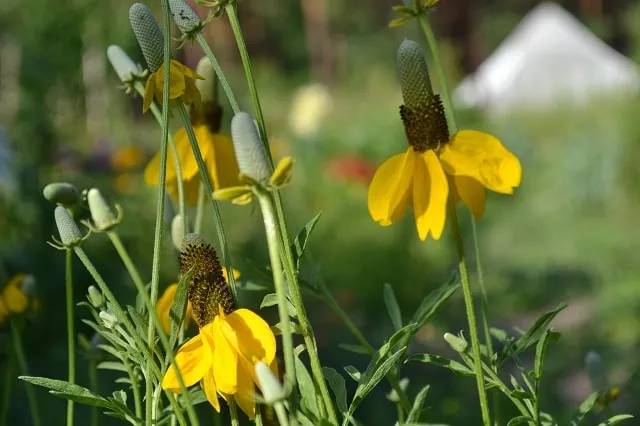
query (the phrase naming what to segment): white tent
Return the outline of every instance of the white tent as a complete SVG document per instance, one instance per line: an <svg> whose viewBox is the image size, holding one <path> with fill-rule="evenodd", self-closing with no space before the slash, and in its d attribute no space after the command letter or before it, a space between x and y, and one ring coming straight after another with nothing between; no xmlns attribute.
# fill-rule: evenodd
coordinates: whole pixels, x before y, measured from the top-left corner
<svg viewBox="0 0 640 426"><path fill-rule="evenodd" d="M542 3L526 15L522 21L487 60L474 73L463 80L453 93L455 103L459 106L483 108L494 111L511 110L518 107L547 106L559 100L581 103L594 94L615 91L626 92L640 88L640 73L637 65L605 44L569 13L555 3Z"/></svg>

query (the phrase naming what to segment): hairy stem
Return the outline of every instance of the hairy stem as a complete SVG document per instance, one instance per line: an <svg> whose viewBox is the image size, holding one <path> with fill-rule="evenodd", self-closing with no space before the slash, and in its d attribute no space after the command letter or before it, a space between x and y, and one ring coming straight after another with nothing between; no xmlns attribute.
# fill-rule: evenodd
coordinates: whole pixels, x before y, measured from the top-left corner
<svg viewBox="0 0 640 426"><path fill-rule="evenodd" d="M67 328L68 369L68 382L75 385L75 346L74 315L73 288L73 272L72 268L73 252L68 248L65 252L65 281ZM66 426L73 426L74 422L74 403L71 399L67 401Z"/></svg>

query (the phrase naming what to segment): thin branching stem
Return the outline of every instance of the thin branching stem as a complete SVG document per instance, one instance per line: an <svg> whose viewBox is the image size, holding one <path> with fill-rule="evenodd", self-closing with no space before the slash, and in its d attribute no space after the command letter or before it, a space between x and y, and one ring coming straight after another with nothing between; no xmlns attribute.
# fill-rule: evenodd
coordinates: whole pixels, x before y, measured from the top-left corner
<svg viewBox="0 0 640 426"><path fill-rule="evenodd" d="M67 337L68 361L68 382L75 385L75 338L74 315L73 288L73 273L72 266L73 254L70 249L65 249L65 283L66 303ZM74 402L70 398L67 402L66 423L67 426L73 426L74 422Z"/></svg>
<svg viewBox="0 0 640 426"><path fill-rule="evenodd" d="M12 319L11 324L11 328L14 350L20 371L20 375L25 376L29 375L29 370L21 338L21 334L16 320ZM40 426L41 422L40 417L37 399L32 384L28 383L25 383L25 388L27 395L28 403L30 408L32 420L34 426ZM10 393L10 388L6 391Z"/></svg>
<svg viewBox="0 0 640 426"><path fill-rule="evenodd" d="M216 57L201 32L198 32L195 36L196 40L201 47L213 67L219 81L225 93L233 112L236 113L240 111L239 105L230 85Z"/></svg>

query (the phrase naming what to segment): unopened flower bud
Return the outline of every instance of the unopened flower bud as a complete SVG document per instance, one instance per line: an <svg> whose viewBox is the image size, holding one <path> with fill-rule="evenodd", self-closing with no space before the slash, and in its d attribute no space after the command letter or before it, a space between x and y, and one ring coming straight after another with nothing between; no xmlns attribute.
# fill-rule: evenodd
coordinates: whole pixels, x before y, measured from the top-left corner
<svg viewBox="0 0 640 426"><path fill-rule="evenodd" d="M231 123L231 131L233 143L240 172L245 175L257 181L266 181L271 175L268 161L259 134L258 129L252 117L247 113L242 111L235 114Z"/></svg>
<svg viewBox="0 0 640 426"><path fill-rule="evenodd" d="M104 297L101 291L96 288L95 286L91 285L88 289L88 298L92 306L99 309L100 308L104 305Z"/></svg>
<svg viewBox="0 0 640 426"><path fill-rule="evenodd" d="M87 200L94 226L99 231L108 231L117 225L120 221L118 217L114 213L98 189L93 188L88 191Z"/></svg>
<svg viewBox="0 0 640 426"><path fill-rule="evenodd" d="M398 49L397 54L397 67L403 99L405 105L412 108L422 105L423 101L432 96L433 92L430 80L427 66L422 48L417 42L409 40L404 40Z"/></svg>
<svg viewBox="0 0 640 426"><path fill-rule="evenodd" d="M196 29L201 23L199 16L197 14L190 6L186 4L184 0L169 0L169 5L171 13L175 22L182 32L186 33Z"/></svg>
<svg viewBox="0 0 640 426"><path fill-rule="evenodd" d="M217 103L217 76L212 64L206 56L205 56L200 59L196 68L196 73L204 79L197 79L195 83L201 95L202 102L208 102Z"/></svg>
<svg viewBox="0 0 640 426"><path fill-rule="evenodd" d="M598 392L607 389L608 385L605 369L604 365L598 353L594 351L589 351L585 359L586 368L592 389L594 391Z"/></svg>
<svg viewBox="0 0 640 426"><path fill-rule="evenodd" d="M255 370L266 405L272 404L285 398L286 394L283 386L275 375L271 370L268 365L261 361L260 361L255 364Z"/></svg>
<svg viewBox="0 0 640 426"><path fill-rule="evenodd" d="M132 80L134 76L140 74L140 71L135 63L119 45L110 45L107 49L107 56L112 66L116 72L119 78L122 82L126 82Z"/></svg>
<svg viewBox="0 0 640 426"><path fill-rule="evenodd" d="M57 182L49 184L44 187L43 192L44 198L53 203L67 207L74 207L80 200L80 196L78 191L74 185L66 182Z"/></svg>
<svg viewBox="0 0 640 426"><path fill-rule="evenodd" d="M65 247L69 248L80 244L82 240L82 235L76 223L70 215L66 208L61 206L57 206L54 212L55 221L59 232L61 241Z"/></svg>
<svg viewBox="0 0 640 426"><path fill-rule="evenodd" d="M178 214L173 218L171 226L171 234L172 242L174 246L177 250L181 249L182 242L186 233L184 225L184 221L182 216Z"/></svg>
<svg viewBox="0 0 640 426"><path fill-rule="evenodd" d="M139 3L135 3L130 7L129 14L130 22L135 35L146 61L150 71L153 72L157 71L163 63L164 57L164 37L151 11L146 5Z"/></svg>
<svg viewBox="0 0 640 426"><path fill-rule="evenodd" d="M444 333L444 339L455 352L464 353L468 347L468 343L460 333L459 337L449 333Z"/></svg>
<svg viewBox="0 0 640 426"><path fill-rule="evenodd" d="M102 321L104 326L108 329L112 329L116 327L118 323L118 319L112 314L106 311L100 311L99 316L100 317Z"/></svg>

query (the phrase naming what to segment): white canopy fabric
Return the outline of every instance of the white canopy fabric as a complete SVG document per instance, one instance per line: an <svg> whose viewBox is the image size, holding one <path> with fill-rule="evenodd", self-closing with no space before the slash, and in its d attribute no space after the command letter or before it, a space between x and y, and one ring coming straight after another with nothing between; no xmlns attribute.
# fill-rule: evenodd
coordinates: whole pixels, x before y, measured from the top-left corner
<svg viewBox="0 0 640 426"><path fill-rule="evenodd" d="M499 112L521 107L546 107L559 100L582 103L595 94L604 92L637 90L640 86L640 71L635 63L611 48L598 38L568 12L555 3L542 3L530 12L487 60L471 75L465 78L454 91L453 96L457 106L470 108L475 107Z"/></svg>

